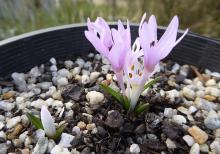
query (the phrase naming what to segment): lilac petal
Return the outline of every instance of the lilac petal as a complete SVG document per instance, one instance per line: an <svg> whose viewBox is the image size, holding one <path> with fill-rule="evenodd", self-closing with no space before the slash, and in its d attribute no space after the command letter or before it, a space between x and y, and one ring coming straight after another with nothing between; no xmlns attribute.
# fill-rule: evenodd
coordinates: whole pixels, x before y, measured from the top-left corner
<svg viewBox="0 0 220 154"><path fill-rule="evenodd" d="M175 42L174 46L175 46L184 38L187 33L188 33L189 29L186 29L183 35Z"/></svg>
<svg viewBox="0 0 220 154"><path fill-rule="evenodd" d="M146 13L144 13L144 15L142 17L139 27L139 36L141 32L140 31L142 28L142 26L146 17Z"/></svg>
<svg viewBox="0 0 220 154"><path fill-rule="evenodd" d="M54 121L50 113L45 106L42 106L41 109L41 121L45 132L49 137L53 137L56 133L56 129L54 123Z"/></svg>
<svg viewBox="0 0 220 154"><path fill-rule="evenodd" d="M148 37L148 26L146 22L144 22L141 29L140 30L139 36L140 38L140 43L143 49L146 50L150 47L150 37Z"/></svg>
<svg viewBox="0 0 220 154"><path fill-rule="evenodd" d="M123 67L119 65L119 55L122 49L122 45L124 44L122 44L118 42L119 43L114 44L114 45L109 53L108 58L111 64L113 69L115 70L113 71L120 71L122 68Z"/></svg>
<svg viewBox="0 0 220 154"><path fill-rule="evenodd" d="M176 15L172 20L167 29L161 38L158 42L157 47L157 52L161 53L160 54L160 59L162 59L166 57L170 52L174 46L175 44L177 33L179 23L178 18Z"/></svg>
<svg viewBox="0 0 220 154"><path fill-rule="evenodd" d="M106 57L108 57L109 49L105 46L104 46L100 40L97 35L90 31L85 31L85 35L86 37L91 43L99 53Z"/></svg>
<svg viewBox="0 0 220 154"><path fill-rule="evenodd" d="M148 36L145 36L151 38L151 41L157 41L157 24L156 19L154 15L151 15L148 22Z"/></svg>
<svg viewBox="0 0 220 154"><path fill-rule="evenodd" d="M118 84L122 91L123 95L125 95L125 88L123 78L123 71L119 71L121 72L115 72L115 76L116 74Z"/></svg>

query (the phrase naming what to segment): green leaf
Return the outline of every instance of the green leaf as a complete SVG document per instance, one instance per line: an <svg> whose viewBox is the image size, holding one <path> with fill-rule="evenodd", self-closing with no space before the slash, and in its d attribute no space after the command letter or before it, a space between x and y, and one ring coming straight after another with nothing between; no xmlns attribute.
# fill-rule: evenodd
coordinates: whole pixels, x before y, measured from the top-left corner
<svg viewBox="0 0 220 154"><path fill-rule="evenodd" d="M105 84L100 84L100 87L104 90L110 94L118 101L123 104L124 104L124 99L122 95L118 92L117 92L108 86L104 85Z"/></svg>
<svg viewBox="0 0 220 154"><path fill-rule="evenodd" d="M68 124L64 124L60 125L56 130L56 134L51 138L54 139L55 141L59 140L63 131L67 125Z"/></svg>
<svg viewBox="0 0 220 154"><path fill-rule="evenodd" d="M27 113L26 116L28 117L29 121L31 121L32 124L38 129L43 129L44 130L42 123L40 119L41 118L39 118L35 116L30 113Z"/></svg>
<svg viewBox="0 0 220 154"><path fill-rule="evenodd" d="M128 111L130 107L130 100L126 97L128 96L124 96L123 98L124 102L123 104L126 111Z"/></svg>
<svg viewBox="0 0 220 154"><path fill-rule="evenodd" d="M148 108L149 110L149 103L144 103L142 102L139 104L138 105L135 109L134 111L136 115L137 113L137 115L147 110Z"/></svg>
<svg viewBox="0 0 220 154"><path fill-rule="evenodd" d="M158 82L161 78L162 77L158 77L154 79L149 82L144 86L144 90L145 90L153 85Z"/></svg>

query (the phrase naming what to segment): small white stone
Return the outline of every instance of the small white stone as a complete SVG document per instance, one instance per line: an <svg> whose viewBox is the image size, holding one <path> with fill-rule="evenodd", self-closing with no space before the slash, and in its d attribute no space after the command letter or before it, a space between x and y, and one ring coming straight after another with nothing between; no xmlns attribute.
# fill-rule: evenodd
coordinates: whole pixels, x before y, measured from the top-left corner
<svg viewBox="0 0 220 154"><path fill-rule="evenodd" d="M168 118L170 118L177 114L177 110L175 109L169 108L165 108L164 111L164 116Z"/></svg>
<svg viewBox="0 0 220 154"><path fill-rule="evenodd" d="M37 129L39 130L36 130L35 138L38 140L40 138L45 137L45 131L41 129Z"/></svg>
<svg viewBox="0 0 220 154"><path fill-rule="evenodd" d="M93 72L90 74L90 78L91 82L95 82L96 81L100 74L100 72Z"/></svg>
<svg viewBox="0 0 220 154"><path fill-rule="evenodd" d="M51 73L52 72L56 72L58 69L56 65L52 65L50 68Z"/></svg>
<svg viewBox="0 0 220 154"><path fill-rule="evenodd" d="M89 53L88 56L90 58L94 57L94 53Z"/></svg>
<svg viewBox="0 0 220 154"><path fill-rule="evenodd" d="M70 102L65 103L65 106L67 110L71 110L72 105L73 107L73 102L69 101Z"/></svg>
<svg viewBox="0 0 220 154"><path fill-rule="evenodd" d="M174 115L172 118L173 121L179 124L185 124L186 122L186 118L184 116L180 115Z"/></svg>
<svg viewBox="0 0 220 154"><path fill-rule="evenodd" d="M47 153L51 153L52 149L56 146L56 144L54 140L50 139L48 142Z"/></svg>
<svg viewBox="0 0 220 154"><path fill-rule="evenodd" d="M168 137L166 140L166 144L168 149L175 149L176 147L175 143L170 139Z"/></svg>
<svg viewBox="0 0 220 154"><path fill-rule="evenodd" d="M189 113L191 114L195 113L198 109L194 106L190 106L189 109Z"/></svg>
<svg viewBox="0 0 220 154"><path fill-rule="evenodd" d="M25 142L25 140L27 137L28 131L27 131L23 132L23 133L19 135L19 139L23 142Z"/></svg>
<svg viewBox="0 0 220 154"><path fill-rule="evenodd" d="M109 65L104 65L101 67L102 71L103 74L107 74L108 72L111 68L111 66Z"/></svg>
<svg viewBox="0 0 220 154"><path fill-rule="evenodd" d="M208 79L210 80L206 81L205 85L208 86L212 87L210 86L216 86L217 84L215 80L213 79Z"/></svg>
<svg viewBox="0 0 220 154"><path fill-rule="evenodd" d="M80 134L80 128L78 126L74 126L72 130L72 132L75 132L76 134Z"/></svg>
<svg viewBox="0 0 220 154"><path fill-rule="evenodd" d="M71 154L68 150L68 149L61 146L62 145L57 145L51 150L51 154Z"/></svg>
<svg viewBox="0 0 220 154"><path fill-rule="evenodd" d="M81 80L82 84L86 84L90 83L90 79L88 75L82 75Z"/></svg>
<svg viewBox="0 0 220 154"><path fill-rule="evenodd" d="M205 93L208 94L213 95L211 96L219 97L220 93L220 90L218 88L212 87L206 87L205 89Z"/></svg>
<svg viewBox="0 0 220 154"><path fill-rule="evenodd" d="M67 61L64 61L64 64L67 69L71 69L73 66L73 61L69 60L65 60Z"/></svg>
<svg viewBox="0 0 220 154"><path fill-rule="evenodd" d="M42 83L38 83L37 86L42 89L45 90L47 90L53 85L52 82L40 82Z"/></svg>
<svg viewBox="0 0 220 154"><path fill-rule="evenodd" d="M6 111L11 111L15 106L15 104L14 103L10 103L5 101L0 101L0 109Z"/></svg>
<svg viewBox="0 0 220 154"><path fill-rule="evenodd" d="M2 139L6 140L6 138L7 140L6 135L4 131L0 131L0 139Z"/></svg>
<svg viewBox="0 0 220 154"><path fill-rule="evenodd" d="M81 71L81 67L75 67L75 68L71 70L72 75L74 76L79 75Z"/></svg>
<svg viewBox="0 0 220 154"><path fill-rule="evenodd" d="M180 69L180 65L176 63L172 66L172 68L171 72L176 73L178 73L176 72Z"/></svg>
<svg viewBox="0 0 220 154"><path fill-rule="evenodd" d="M205 91L199 90L200 91L196 91L196 96L202 98L205 96Z"/></svg>
<svg viewBox="0 0 220 154"><path fill-rule="evenodd" d="M106 76L106 80L112 81L111 80L113 79L112 74L107 74Z"/></svg>
<svg viewBox="0 0 220 154"><path fill-rule="evenodd" d="M217 154L219 154L220 152L220 138L216 138L210 145L210 147L211 151Z"/></svg>
<svg viewBox="0 0 220 154"><path fill-rule="evenodd" d="M38 67L36 66L30 70L29 74L32 78L36 78L42 75L41 74L41 73Z"/></svg>
<svg viewBox="0 0 220 154"><path fill-rule="evenodd" d="M63 77L57 80L57 86L59 87L64 86L68 84L68 82L67 78Z"/></svg>
<svg viewBox="0 0 220 154"><path fill-rule="evenodd" d="M211 102L201 98L196 98L194 102L197 108L200 109L208 111L215 110L219 110L220 108L218 104Z"/></svg>
<svg viewBox="0 0 220 154"><path fill-rule="evenodd" d="M21 73L13 73L12 76L13 81L17 87L19 91L25 91L27 88L25 77L25 74Z"/></svg>
<svg viewBox="0 0 220 154"><path fill-rule="evenodd" d="M78 58L75 63L77 63L79 66L80 67L82 68L84 66L85 62L83 59L79 58Z"/></svg>
<svg viewBox="0 0 220 154"><path fill-rule="evenodd" d="M83 67L86 69L92 68L91 67L92 63L89 61L85 62L85 63Z"/></svg>
<svg viewBox="0 0 220 154"><path fill-rule="evenodd" d="M42 105L45 105L45 101L41 99L38 99L36 100L32 102L31 101L31 106L36 108L41 109Z"/></svg>
<svg viewBox="0 0 220 154"><path fill-rule="evenodd" d="M24 126L27 126L29 124L29 120L26 115L21 115L21 121Z"/></svg>
<svg viewBox="0 0 220 154"><path fill-rule="evenodd" d="M96 54L94 58L96 60L100 60L102 58L100 54Z"/></svg>
<svg viewBox="0 0 220 154"><path fill-rule="evenodd" d="M176 89L172 89L174 90L166 91L166 97L167 97L172 101L176 100L174 99L180 96L179 91L176 90Z"/></svg>
<svg viewBox="0 0 220 154"><path fill-rule="evenodd" d="M184 135L186 136L183 136L183 140L187 143L187 145L191 147L195 142L192 136L188 135Z"/></svg>
<svg viewBox="0 0 220 154"><path fill-rule="evenodd" d="M71 74L67 69L63 68L64 69L61 69L57 72L59 76L64 77L70 79L72 75Z"/></svg>
<svg viewBox="0 0 220 154"><path fill-rule="evenodd" d="M206 144L201 144L200 146L200 150L201 152L208 153L209 151L209 146Z"/></svg>
<svg viewBox="0 0 220 154"><path fill-rule="evenodd" d="M90 75L90 71L83 69L82 71L82 75L88 75L89 76Z"/></svg>
<svg viewBox="0 0 220 154"><path fill-rule="evenodd" d="M139 154L140 152L140 148L138 144L132 144L130 147L130 153L133 154Z"/></svg>
<svg viewBox="0 0 220 154"><path fill-rule="evenodd" d="M187 87L184 87L182 92L185 97L191 100L194 100L195 96L195 92L191 89Z"/></svg>
<svg viewBox="0 0 220 154"><path fill-rule="evenodd" d="M0 123L0 131L5 125L1 120Z"/></svg>
<svg viewBox="0 0 220 154"><path fill-rule="evenodd" d="M57 63L56 64L56 60L53 56L50 60L51 64L56 65Z"/></svg>
<svg viewBox="0 0 220 154"><path fill-rule="evenodd" d="M194 143L190 150L189 154L200 154L200 147L198 143Z"/></svg>
<svg viewBox="0 0 220 154"><path fill-rule="evenodd" d="M21 122L21 117L19 116L15 116L17 117L14 117L8 120L6 125L7 129L9 129L13 127L20 122Z"/></svg>
<svg viewBox="0 0 220 154"><path fill-rule="evenodd" d="M88 92L86 96L87 100L89 101L90 105L96 105L101 103L104 99L104 95L102 93L95 91L90 91L92 92Z"/></svg>
<svg viewBox="0 0 220 154"><path fill-rule="evenodd" d="M60 145L65 148L71 147L71 143L75 137L71 135L66 133L62 133L61 138L59 144Z"/></svg>

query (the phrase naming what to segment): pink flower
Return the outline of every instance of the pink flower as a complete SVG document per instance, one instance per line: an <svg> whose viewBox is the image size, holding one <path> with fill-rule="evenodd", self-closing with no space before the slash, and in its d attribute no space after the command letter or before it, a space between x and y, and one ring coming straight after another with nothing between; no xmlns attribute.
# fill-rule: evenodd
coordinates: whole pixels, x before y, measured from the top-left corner
<svg viewBox="0 0 220 154"><path fill-rule="evenodd" d="M176 16L173 17L172 21L171 21L162 37L158 41L157 38L157 24L156 19L154 15L151 15L148 21L148 23L144 22L146 15L145 13L142 18L142 20L140 24L139 31L140 43L142 48L144 52L144 64L146 68L149 72L153 71L155 66L159 63L159 61L166 57L171 51L183 38L186 34L187 34L188 30L187 28L186 30L182 36L177 40L176 40L179 23L178 17Z"/></svg>
<svg viewBox="0 0 220 154"><path fill-rule="evenodd" d="M116 75L119 84L124 94L125 90L123 80L123 69L125 64L127 51L128 52L130 52L131 40L129 23L127 21L127 26L126 30L121 22L122 21L118 21L118 30L114 29L115 28L111 29L105 21L105 20L99 17L96 21L92 23L88 19L88 31L85 31L85 35L86 37L100 54L107 58L111 64L112 67Z"/></svg>

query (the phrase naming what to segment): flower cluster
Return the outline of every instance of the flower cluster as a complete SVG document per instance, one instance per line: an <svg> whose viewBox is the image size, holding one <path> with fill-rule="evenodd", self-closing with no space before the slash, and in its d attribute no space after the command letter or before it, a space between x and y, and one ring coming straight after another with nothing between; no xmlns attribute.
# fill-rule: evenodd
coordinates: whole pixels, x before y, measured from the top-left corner
<svg viewBox="0 0 220 154"><path fill-rule="evenodd" d="M97 18L95 22L92 22L88 19L87 25L89 29L84 32L86 37L101 55L108 59L116 75L118 83L121 89L123 94L129 102L129 110L133 111L137 105L138 100L141 94L145 88L145 85L148 81L151 76L157 71L158 67L159 61L166 57L175 46L181 41L188 31L188 28L181 37L176 41L179 22L178 17L174 16L162 37L158 41L157 34L157 24L155 16L151 15L147 23L145 20L147 14L144 14L140 23L139 30L139 37L137 37L133 45L131 47L131 36L129 22L127 21L126 29L121 21L118 21L118 29L112 28L112 30L102 17Z"/></svg>

